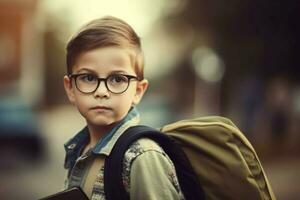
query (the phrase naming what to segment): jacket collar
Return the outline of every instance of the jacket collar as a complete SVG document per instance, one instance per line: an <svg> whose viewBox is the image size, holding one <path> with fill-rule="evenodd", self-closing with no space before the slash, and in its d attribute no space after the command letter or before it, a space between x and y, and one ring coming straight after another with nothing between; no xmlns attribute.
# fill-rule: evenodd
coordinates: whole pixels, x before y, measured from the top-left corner
<svg viewBox="0 0 300 200"><path fill-rule="evenodd" d="M134 107L133 107L122 121L113 127L113 129L102 138L95 146L91 151L92 154L100 154L108 156L109 155L117 140L124 131L130 127L133 126L137 125L139 122L139 114L136 108ZM83 129L67 142L64 145L66 153L65 168L69 168L74 165L75 161L79 157L82 150L89 140L89 131L87 126L83 128Z"/></svg>

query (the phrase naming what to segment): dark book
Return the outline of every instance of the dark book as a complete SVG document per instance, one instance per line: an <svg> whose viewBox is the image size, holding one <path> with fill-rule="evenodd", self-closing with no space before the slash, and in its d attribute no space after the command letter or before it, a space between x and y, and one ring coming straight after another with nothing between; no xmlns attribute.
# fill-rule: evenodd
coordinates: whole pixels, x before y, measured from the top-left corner
<svg viewBox="0 0 300 200"><path fill-rule="evenodd" d="M82 189L78 187L75 187L68 189L54 194L43 198L39 200L89 200L89 199L86 195L82 190Z"/></svg>

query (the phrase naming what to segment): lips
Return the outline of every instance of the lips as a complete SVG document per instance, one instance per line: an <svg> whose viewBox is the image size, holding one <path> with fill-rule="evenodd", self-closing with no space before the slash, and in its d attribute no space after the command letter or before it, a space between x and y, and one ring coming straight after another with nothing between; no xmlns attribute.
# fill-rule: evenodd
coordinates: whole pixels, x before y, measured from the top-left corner
<svg viewBox="0 0 300 200"><path fill-rule="evenodd" d="M94 106L96 107L92 107L91 110L100 111L107 111L112 109L106 106Z"/></svg>

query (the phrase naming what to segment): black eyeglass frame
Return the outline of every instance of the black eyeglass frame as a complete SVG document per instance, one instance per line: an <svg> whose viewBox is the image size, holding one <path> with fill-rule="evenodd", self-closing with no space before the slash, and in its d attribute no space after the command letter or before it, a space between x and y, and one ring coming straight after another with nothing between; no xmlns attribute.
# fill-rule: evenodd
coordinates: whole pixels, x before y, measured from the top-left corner
<svg viewBox="0 0 300 200"><path fill-rule="evenodd" d="M79 91L85 94L90 94L95 92L98 88L101 82L104 81L106 88L108 91L114 94L121 94L125 92L126 92L129 87L131 80L141 81L141 79L136 76L123 74L112 74L108 76L105 78L101 78L97 77L97 81L98 81L96 88L93 91L89 92L84 92L81 90L79 88L77 84L77 77L84 75L92 75L88 73L81 73L79 74L70 74L67 76L71 79L73 78L75 81L75 85L78 90ZM124 91L120 92L117 93L110 90L108 86L107 81L109 78L110 77L115 75L121 75L126 77L127 79L128 77L128 83L126 89Z"/></svg>

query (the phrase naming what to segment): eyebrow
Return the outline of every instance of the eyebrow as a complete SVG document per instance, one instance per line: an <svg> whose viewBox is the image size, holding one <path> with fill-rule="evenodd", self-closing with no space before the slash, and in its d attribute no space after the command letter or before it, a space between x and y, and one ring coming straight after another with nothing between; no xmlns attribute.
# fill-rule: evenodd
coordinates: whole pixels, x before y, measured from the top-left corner
<svg viewBox="0 0 300 200"><path fill-rule="evenodd" d="M80 70L75 73L80 73L82 71L86 71L93 74L97 74L97 72L95 70L87 68L81 68ZM110 71L109 74L109 75L112 74L119 74L117 73L122 74L127 74L129 73L123 70L112 70L114 71Z"/></svg>
<svg viewBox="0 0 300 200"><path fill-rule="evenodd" d="M76 72L76 73L80 73L82 71L86 71L92 73L96 73L94 70L86 68L81 68L81 69Z"/></svg>
<svg viewBox="0 0 300 200"><path fill-rule="evenodd" d="M123 74L127 74L129 73L123 70L113 70L115 71L111 71L110 74L117 74L118 73Z"/></svg>

